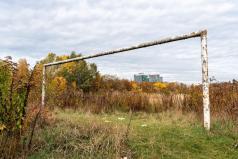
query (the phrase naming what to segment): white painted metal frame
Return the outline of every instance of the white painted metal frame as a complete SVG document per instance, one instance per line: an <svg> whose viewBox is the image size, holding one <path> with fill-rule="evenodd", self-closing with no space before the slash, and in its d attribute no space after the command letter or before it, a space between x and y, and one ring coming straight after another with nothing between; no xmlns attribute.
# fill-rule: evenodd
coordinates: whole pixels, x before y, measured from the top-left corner
<svg viewBox="0 0 238 159"><path fill-rule="evenodd" d="M94 58L98 57L103 56L119 53L137 49L153 46L171 42L188 39L198 37L202 38L201 39L201 52L202 72L202 78L203 98L203 102L204 122L204 127L208 130L210 130L210 108L209 93L208 62L207 41L207 30L201 30L203 31L194 32L177 36L175 36L154 41L143 43L129 47L108 51L102 52L97 53L97 54L69 59L66 60L49 63L44 65L43 70L42 91L42 103L41 107L42 109L45 105L45 97L46 77L46 68L54 65L58 65L75 61L77 61Z"/></svg>

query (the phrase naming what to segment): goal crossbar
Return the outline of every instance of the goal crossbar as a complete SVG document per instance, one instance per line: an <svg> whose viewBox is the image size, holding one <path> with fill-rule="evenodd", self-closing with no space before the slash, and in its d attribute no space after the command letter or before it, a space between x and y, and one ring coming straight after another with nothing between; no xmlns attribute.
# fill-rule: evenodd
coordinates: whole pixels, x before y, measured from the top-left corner
<svg viewBox="0 0 238 159"><path fill-rule="evenodd" d="M184 34L179 36L176 36L165 38L158 40L147 42L143 43L128 47L117 49L109 51L101 52L91 55L79 57L74 58L60 61L49 63L44 65L45 67L62 64L75 61L83 60L97 57L109 55L118 53L123 52L129 51L142 48L153 46L167 43L176 41L183 40L191 38L199 37L207 30L201 30L203 31L193 32L188 34Z"/></svg>

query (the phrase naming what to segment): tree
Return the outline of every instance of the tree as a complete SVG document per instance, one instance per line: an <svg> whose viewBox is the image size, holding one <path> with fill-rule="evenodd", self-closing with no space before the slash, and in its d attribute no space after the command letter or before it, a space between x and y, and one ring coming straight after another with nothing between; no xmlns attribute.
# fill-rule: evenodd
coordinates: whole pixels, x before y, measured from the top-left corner
<svg viewBox="0 0 238 159"><path fill-rule="evenodd" d="M20 59L18 62L17 68L17 72L16 77L17 75L17 80L20 84L25 85L28 81L29 76L30 74L29 69L29 65L27 63L26 59Z"/></svg>
<svg viewBox="0 0 238 159"><path fill-rule="evenodd" d="M68 86L71 86L76 84L77 88L81 89L85 92L87 92L94 89L94 80L97 78L98 74L97 67L95 64L91 63L87 63L86 61L82 60L80 61L72 62L61 65L60 66L52 67L48 71L50 72L46 75L52 80L54 77L55 76L63 77L66 79ZM72 52L70 56L66 55L58 56L56 56L56 54L51 53L41 62L43 63L47 61L48 62L54 62L51 60L55 59L57 61L59 61L77 57L79 57L82 55L80 54L77 55L75 52Z"/></svg>
<svg viewBox="0 0 238 159"><path fill-rule="evenodd" d="M20 59L18 64L15 63L10 60L2 61L0 61L0 125L3 124L6 126L7 132L16 131L14 130L20 131L25 117L27 101L30 90L30 84L32 72L30 76L30 74L26 60L22 59L21 61Z"/></svg>

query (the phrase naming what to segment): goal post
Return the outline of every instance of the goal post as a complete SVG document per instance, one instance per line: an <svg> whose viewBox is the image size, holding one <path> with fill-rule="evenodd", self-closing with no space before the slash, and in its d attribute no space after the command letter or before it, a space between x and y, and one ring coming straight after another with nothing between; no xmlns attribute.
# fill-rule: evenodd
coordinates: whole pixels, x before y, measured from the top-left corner
<svg viewBox="0 0 238 159"><path fill-rule="evenodd" d="M203 104L204 122L204 127L208 130L210 130L210 108L209 91L209 84L208 67L208 59L207 42L207 31L203 31L201 34L201 53L202 71L202 81L203 99Z"/></svg>
<svg viewBox="0 0 238 159"><path fill-rule="evenodd" d="M167 37L169 38L163 38L159 40L152 41L139 44L128 47L122 48L117 49L109 51L101 52L91 55L79 57L74 58L60 61L44 64L43 68L42 87L42 102L41 107L42 109L45 105L45 97L46 77L46 69L51 66L58 65L75 61L77 61L94 58L98 57L103 56L120 53L128 51L133 50L149 47L177 41L184 40L192 38L200 37L201 41L201 54L202 74L202 80L203 100L203 105L204 121L204 125L205 129L210 130L210 108L209 91L209 87L208 66L208 62L207 41L207 30L202 30L200 31L194 32L177 36Z"/></svg>

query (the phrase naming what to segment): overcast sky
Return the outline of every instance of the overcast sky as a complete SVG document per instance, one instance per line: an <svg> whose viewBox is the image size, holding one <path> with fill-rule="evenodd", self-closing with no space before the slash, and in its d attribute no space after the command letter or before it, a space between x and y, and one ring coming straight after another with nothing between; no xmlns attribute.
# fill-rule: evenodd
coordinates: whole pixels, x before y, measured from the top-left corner
<svg viewBox="0 0 238 159"><path fill-rule="evenodd" d="M156 0L46 0L26 0L22 1L18 0L0 0L0 58L11 55L16 61L20 58L26 58L31 65L46 56L50 51L60 55L69 53L73 51L86 55L117 48L128 46L139 43L158 39L172 35L177 35L208 28L209 76L215 76L218 81L230 80L234 78L238 80L238 1L222 0ZM142 72L147 73L160 73L166 81L195 82L201 82L201 64L200 59L201 53L199 37L194 39L166 44L110 56L97 58L89 61L97 63L101 73L111 74L132 79L134 74Z"/></svg>

